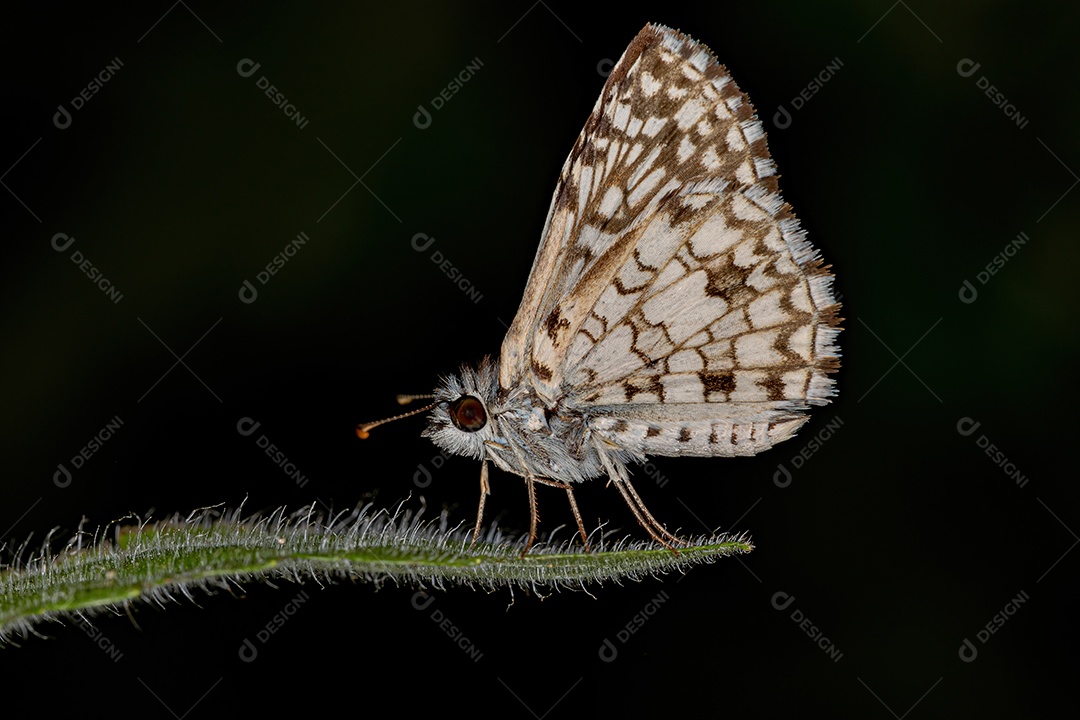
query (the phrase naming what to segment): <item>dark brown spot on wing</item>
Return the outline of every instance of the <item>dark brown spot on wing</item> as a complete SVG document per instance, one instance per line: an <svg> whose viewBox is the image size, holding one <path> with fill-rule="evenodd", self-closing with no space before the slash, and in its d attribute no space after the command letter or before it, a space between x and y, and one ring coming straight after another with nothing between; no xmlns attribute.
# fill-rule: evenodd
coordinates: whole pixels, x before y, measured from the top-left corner
<svg viewBox="0 0 1080 720"><path fill-rule="evenodd" d="M752 272L752 268L742 268L731 264L728 258L724 257L721 264L711 264L704 267L708 280L705 290L708 295L722 298L731 305L738 305L752 298L757 292L747 286L747 280Z"/></svg>
<svg viewBox="0 0 1080 720"><path fill-rule="evenodd" d="M533 360L532 365L532 371L537 377L546 382L551 380L553 373L551 369L544 365Z"/></svg>
<svg viewBox="0 0 1080 720"><path fill-rule="evenodd" d="M779 375L771 372L767 378L758 382L758 385L762 387L767 391L769 401L785 400L784 385Z"/></svg>
<svg viewBox="0 0 1080 720"><path fill-rule="evenodd" d="M665 394L663 384L655 377L646 378L641 387L635 385L630 381L624 381L623 386L624 392L627 402L633 402L635 396L640 393L656 393L659 402L664 402L664 396Z"/></svg>
<svg viewBox="0 0 1080 720"><path fill-rule="evenodd" d="M703 371L698 374L706 393L706 394L718 392L728 394L734 391L735 387L735 381L734 377L730 372L722 373Z"/></svg>
<svg viewBox="0 0 1080 720"><path fill-rule="evenodd" d="M557 306L550 313L545 321L545 326L548 336L557 347L558 345L558 337L559 331L569 327L571 323L565 318L561 317L561 308Z"/></svg>

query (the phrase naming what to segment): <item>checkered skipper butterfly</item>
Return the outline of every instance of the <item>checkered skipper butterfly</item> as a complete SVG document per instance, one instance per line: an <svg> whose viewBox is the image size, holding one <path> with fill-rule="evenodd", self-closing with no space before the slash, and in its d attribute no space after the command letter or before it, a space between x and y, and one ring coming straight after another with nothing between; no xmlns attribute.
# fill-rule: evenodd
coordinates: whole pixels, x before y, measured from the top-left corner
<svg viewBox="0 0 1080 720"><path fill-rule="evenodd" d="M707 47L667 27L649 24L636 36L609 76L598 101L562 169L523 298L496 361L489 358L444 379L421 412L432 411L424 434L445 451L481 460L481 493L473 539L479 535L488 486L488 463L525 479L532 518L526 553L537 536L537 483L565 489L583 541L589 543L572 491L575 482L608 477L652 538L670 548L683 542L652 516L631 484L628 466L650 456L752 456L793 435L807 420L807 407L827 403L835 390L830 374L838 368L839 305L832 292L832 278L781 196L762 127L749 102ZM363 437L381 421L357 427Z"/></svg>

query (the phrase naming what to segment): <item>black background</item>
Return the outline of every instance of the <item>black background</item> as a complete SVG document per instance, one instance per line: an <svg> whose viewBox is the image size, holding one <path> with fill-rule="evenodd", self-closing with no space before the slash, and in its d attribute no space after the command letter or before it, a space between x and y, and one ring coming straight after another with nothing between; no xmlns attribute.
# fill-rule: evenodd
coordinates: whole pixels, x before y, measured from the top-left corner
<svg viewBox="0 0 1080 720"><path fill-rule="evenodd" d="M115 661L75 625L44 624L45 635L0 652L7 709L48 714L215 717L239 711L379 707L434 713L457 707L515 717L556 717L592 711L769 717L820 712L853 717L1047 716L1075 697L1078 536L1072 379L1076 363L1078 106L1075 13L1045 2L941 5L927 2L654 4L525 2L482 8L431 2L346 7L329 4L36 4L5 21L2 228L2 540L10 545L151 510L160 515L221 503L254 511L286 506L420 503L471 523L479 469L474 461L450 459L423 489L412 478L436 453L416 419L379 429L366 444L354 438L354 424L396 412L395 392L429 392L439 375L497 350L523 290L558 171L604 82L603 73L647 20L675 26L709 45L759 109L788 199L836 274L846 316L838 401L818 410L797 438L755 459L657 461L668 484L638 483L651 509L672 527L749 531L757 551L665 579L540 598L451 588L417 611L412 587L303 586L310 599L245 663L238 650L302 590L286 582L159 608L145 605L94 622L121 657ZM643 535L613 490L596 483L577 492L585 517ZM496 473L489 508L509 532L528 527L520 480ZM235 428L249 416L309 479L301 488ZM124 425L61 489L52 475L113 418ZM124 64L61 131L52 117L116 57ZM475 303L409 241L424 232L483 297ZM413 115L477 59L480 68L421 130ZM124 296L114 304L67 257L78 248ZM301 231L311 240L264 286L255 275ZM264 75L309 121L299 130L254 84ZM571 521L560 494L541 487L545 529ZM431 617L436 609L483 654L475 663ZM977 275L1022 232L1028 240L983 284ZM792 100L831 64L839 69L796 111ZM1023 128L979 88L980 77L1000 89ZM977 633L1007 608L1016 611L983 643ZM793 459L815 435L825 440L798 469ZM65 254L49 245L56 232L77 238ZM238 300L245 279L258 285L256 303ZM827 640L819 644L796 622L805 616ZM1006 468L979 448L980 438L1000 449ZM235 69L244 57L261 64L249 79ZM772 119L782 104L793 119L783 130ZM965 279L978 291L974 303L960 301ZM973 663L960 658L965 638L978 650ZM957 431L962 418L981 423L970 436ZM968 78L956 69L965 58L980 64ZM600 659L606 639L618 649L613 662ZM780 464L793 472L785 488L775 482ZM636 632L619 634L637 616L648 616Z"/></svg>

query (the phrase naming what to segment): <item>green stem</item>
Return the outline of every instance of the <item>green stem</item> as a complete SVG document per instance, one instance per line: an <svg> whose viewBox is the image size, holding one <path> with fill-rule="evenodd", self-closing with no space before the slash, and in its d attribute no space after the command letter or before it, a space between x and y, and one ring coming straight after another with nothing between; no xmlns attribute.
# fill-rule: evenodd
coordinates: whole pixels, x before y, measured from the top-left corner
<svg viewBox="0 0 1080 720"><path fill-rule="evenodd" d="M436 521L422 521L418 513L374 511L369 507L330 519L315 516L312 508L290 516L281 509L269 515L241 518L240 511L201 510L185 519L179 517L131 526L116 524L89 537L81 531L61 553L51 553L48 548L0 572L0 642L14 634L26 635L38 621L94 613L140 601L163 601L191 595L194 588L209 590L256 579L288 578L293 580L350 578L444 587L453 583L486 589L519 586L540 591L654 576L752 550L749 540L726 535L693 538L677 551L643 541L599 539L590 553L570 542L540 541L523 557L524 538L509 540L494 530L470 548L471 534L448 526L445 514Z"/></svg>

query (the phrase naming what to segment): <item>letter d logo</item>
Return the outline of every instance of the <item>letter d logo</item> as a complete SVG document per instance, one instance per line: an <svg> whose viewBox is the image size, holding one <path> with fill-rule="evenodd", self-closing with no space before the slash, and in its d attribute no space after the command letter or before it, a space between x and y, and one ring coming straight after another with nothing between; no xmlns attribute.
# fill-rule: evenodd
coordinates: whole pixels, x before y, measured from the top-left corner
<svg viewBox="0 0 1080 720"><path fill-rule="evenodd" d="M238 433L244 436L250 436L260 427L261 423L249 417L242 417L237 424L237 429Z"/></svg>
<svg viewBox="0 0 1080 720"><path fill-rule="evenodd" d="M249 280L245 279L242 286L239 291L239 298L243 303L248 304L255 302L258 294L257 289L251 284Z"/></svg>
<svg viewBox="0 0 1080 720"><path fill-rule="evenodd" d="M786 129L790 127L792 123L792 117L789 111L781 104L773 117L774 125L779 129Z"/></svg>
<svg viewBox="0 0 1080 720"><path fill-rule="evenodd" d="M58 106L57 111L54 115L53 120L53 124L59 129L63 130L69 128L72 122L72 117L62 104Z"/></svg>
<svg viewBox="0 0 1080 720"><path fill-rule="evenodd" d="M75 242L75 238L66 234L66 233L55 233L51 240L51 246L58 252L64 252Z"/></svg>
<svg viewBox="0 0 1080 720"><path fill-rule="evenodd" d="M968 663L972 662L977 658L978 652L976 647L969 639L965 638L958 652L959 658L964 662Z"/></svg>
<svg viewBox="0 0 1080 720"><path fill-rule="evenodd" d="M957 63L956 70L961 77L971 77L982 65L968 58L964 58Z"/></svg>
<svg viewBox="0 0 1080 720"><path fill-rule="evenodd" d="M958 293L959 299L966 304L971 304L977 299L978 293L976 288L966 279L965 279Z"/></svg>
<svg viewBox="0 0 1080 720"><path fill-rule="evenodd" d="M72 476L63 463L59 463L57 472L54 472L53 481L56 486L60 488L65 488L71 485L72 480Z"/></svg>
<svg viewBox="0 0 1080 720"><path fill-rule="evenodd" d="M249 58L245 58L238 61L236 68L239 75L246 78L252 76L262 65Z"/></svg>
<svg viewBox="0 0 1080 720"><path fill-rule="evenodd" d="M430 606L434 601L434 597L423 591L418 591L412 596L411 603L416 610L424 610Z"/></svg>
<svg viewBox="0 0 1080 720"><path fill-rule="evenodd" d="M963 436L971 436L982 424L968 417L963 417L958 422L956 428L959 434Z"/></svg>
<svg viewBox="0 0 1080 720"><path fill-rule="evenodd" d="M436 240L424 233L416 233L411 240L411 246L418 252L425 252Z"/></svg>
<svg viewBox="0 0 1080 720"><path fill-rule="evenodd" d="M794 602L795 597L783 591L779 591L773 595L771 602L774 608L778 610L785 610Z"/></svg>
<svg viewBox="0 0 1080 720"><path fill-rule="evenodd" d="M414 474L414 483L417 487L422 489L430 486L432 481L432 476L429 470L422 463L418 465L417 470Z"/></svg>
<svg viewBox="0 0 1080 720"><path fill-rule="evenodd" d="M418 109L413 118L413 124L420 130L426 129L432 124L432 116L423 105L418 105Z"/></svg>
<svg viewBox="0 0 1080 720"><path fill-rule="evenodd" d="M792 479L792 475L783 463L779 463L777 471L774 474L774 483L777 487L784 488L788 487L791 483Z"/></svg>
<svg viewBox="0 0 1080 720"><path fill-rule="evenodd" d="M258 652L257 648L249 639L245 638L237 653L243 662L251 662L256 659Z"/></svg>

